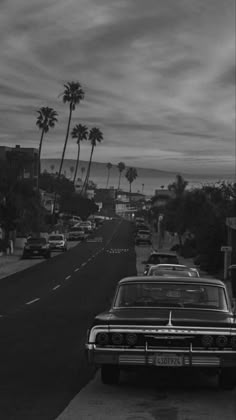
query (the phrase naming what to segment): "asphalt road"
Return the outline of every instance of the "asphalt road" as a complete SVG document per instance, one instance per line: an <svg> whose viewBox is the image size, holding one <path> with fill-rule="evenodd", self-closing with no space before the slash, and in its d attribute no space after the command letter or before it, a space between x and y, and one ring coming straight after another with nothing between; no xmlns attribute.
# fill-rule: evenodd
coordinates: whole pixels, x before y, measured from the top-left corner
<svg viewBox="0 0 236 420"><path fill-rule="evenodd" d="M118 280L123 277L136 274L135 256L133 242L132 228L128 222L108 221L99 232L102 242L90 242L82 243L61 255L8 277L0 280L0 419L5 420L53 420L59 415L73 397L95 374L94 369L87 366L84 351L86 331L95 314L105 309L108 305Z"/></svg>

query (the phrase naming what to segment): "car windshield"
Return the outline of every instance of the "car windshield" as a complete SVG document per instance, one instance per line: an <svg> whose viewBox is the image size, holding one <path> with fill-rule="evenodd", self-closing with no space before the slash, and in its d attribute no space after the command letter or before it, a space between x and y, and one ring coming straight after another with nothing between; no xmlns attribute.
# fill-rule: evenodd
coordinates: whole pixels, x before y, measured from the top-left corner
<svg viewBox="0 0 236 420"><path fill-rule="evenodd" d="M69 231L74 232L82 232L83 230L84 229L78 227L76 228L71 228L71 230Z"/></svg>
<svg viewBox="0 0 236 420"><path fill-rule="evenodd" d="M224 288L213 285L180 283L164 282L137 282L120 285L114 303L114 308L121 307L172 307L205 309L228 310Z"/></svg>
<svg viewBox="0 0 236 420"><path fill-rule="evenodd" d="M149 258L147 263L150 264L178 264L178 261L177 256L173 255L163 254L152 254Z"/></svg>
<svg viewBox="0 0 236 420"><path fill-rule="evenodd" d="M52 235L50 236L49 237L49 241L52 241L50 240L55 241L62 241L64 239L63 235Z"/></svg>
<svg viewBox="0 0 236 420"><path fill-rule="evenodd" d="M46 244L46 239L44 238L29 238L27 241L28 244L40 244L40 245L42 244Z"/></svg>

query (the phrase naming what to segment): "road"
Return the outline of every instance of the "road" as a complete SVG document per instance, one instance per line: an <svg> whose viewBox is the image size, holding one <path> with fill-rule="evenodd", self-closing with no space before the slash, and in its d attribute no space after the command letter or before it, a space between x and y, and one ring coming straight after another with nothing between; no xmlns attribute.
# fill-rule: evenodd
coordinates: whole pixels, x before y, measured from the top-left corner
<svg viewBox="0 0 236 420"><path fill-rule="evenodd" d="M102 242L90 242L80 244L66 253L49 260L0 281L0 358L0 419L6 420L161 420L236 420L236 391L222 391L217 388L216 377L209 378L198 373L166 372L161 373L142 371L121 375L121 384L117 386L106 386L101 384L99 371L87 366L84 354L84 345L87 328L94 316L108 305L116 284L119 279L127 275L141 274L143 270L142 262L150 252L149 247L133 247L132 227L127 223L109 222L95 235L103 238Z"/></svg>
<svg viewBox="0 0 236 420"><path fill-rule="evenodd" d="M87 367L84 352L84 345L87 329L95 314L105 309L108 305L118 280L124 276L136 273L135 258L131 228L128 222L108 221L96 234L102 237L102 242L90 241L82 243L63 254L8 277L0 280L0 396L0 418L4 420L49 420L56 418L79 391L94 375L94 369Z"/></svg>

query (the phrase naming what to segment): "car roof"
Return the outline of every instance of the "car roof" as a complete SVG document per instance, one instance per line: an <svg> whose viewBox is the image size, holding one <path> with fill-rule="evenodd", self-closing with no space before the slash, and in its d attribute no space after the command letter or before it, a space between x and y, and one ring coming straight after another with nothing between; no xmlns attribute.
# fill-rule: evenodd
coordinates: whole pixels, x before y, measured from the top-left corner
<svg viewBox="0 0 236 420"><path fill-rule="evenodd" d="M159 269L159 268L164 270L165 269L175 269L179 270L177 269L184 270L189 270L190 268L185 265L179 264L174 264L162 263L164 264L159 264L151 265L150 269Z"/></svg>
<svg viewBox="0 0 236 420"><path fill-rule="evenodd" d="M152 250L149 256L156 255L164 255L177 256L177 253L173 251L163 250L164 251L160 250L161 251L154 250L153 252Z"/></svg>
<svg viewBox="0 0 236 420"><path fill-rule="evenodd" d="M192 277L190 281L188 277L172 277L170 274L169 281L175 283L186 283L191 284L195 283L204 284L221 286L225 287L225 284L221 280L213 278ZM120 280L118 284L120 284L118 285L132 283L141 282L143 283L148 282L154 282L159 283L157 282L163 283L168 281L168 277L166 275L165 280L163 280L163 276L135 276L131 277L127 277Z"/></svg>

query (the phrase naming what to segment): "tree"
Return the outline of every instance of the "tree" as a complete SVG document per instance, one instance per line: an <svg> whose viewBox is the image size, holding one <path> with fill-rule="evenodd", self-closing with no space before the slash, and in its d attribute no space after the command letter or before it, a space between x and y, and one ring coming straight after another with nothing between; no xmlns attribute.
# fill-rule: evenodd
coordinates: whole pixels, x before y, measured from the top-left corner
<svg viewBox="0 0 236 420"><path fill-rule="evenodd" d="M168 185L168 188L169 190L174 192L176 198L181 198L183 195L188 184L188 181L184 180L184 178L179 174L177 174L176 177L176 181L175 181L171 184Z"/></svg>
<svg viewBox="0 0 236 420"><path fill-rule="evenodd" d="M137 177L138 176L136 168L135 168L132 167L128 168L126 173L125 176L127 179L129 183L129 188L130 198L131 200L131 185L133 182Z"/></svg>
<svg viewBox="0 0 236 420"><path fill-rule="evenodd" d="M54 172L55 166L53 163L50 167L52 174Z"/></svg>
<svg viewBox="0 0 236 420"><path fill-rule="evenodd" d="M109 181L110 175L110 171L113 165L111 163L107 163L107 165L106 166L108 171L107 178L106 188L108 188Z"/></svg>
<svg viewBox="0 0 236 420"><path fill-rule="evenodd" d="M65 84L64 83L63 102L64 103L69 103L69 115L66 134L63 150L60 165L58 174L58 178L60 177L62 170L66 148L68 140L71 121L72 115L72 113L75 109L77 104L78 105L84 98L84 92L79 82L69 82Z"/></svg>
<svg viewBox="0 0 236 420"><path fill-rule="evenodd" d="M90 173L91 165L94 149L97 143L100 143L103 139L103 134L100 130L99 128L94 127L90 130L89 134L89 138L88 138L91 144L91 150L89 162L85 179L82 189L81 194L86 193L86 191L88 184Z"/></svg>
<svg viewBox="0 0 236 420"><path fill-rule="evenodd" d="M77 156L76 165L74 175L73 183L75 183L77 175L78 168L80 155L80 147L81 141L86 140L87 140L88 133L88 129L87 126L79 124L73 128L73 129L71 133L72 138L76 138L77 140L78 149ZM82 167L81 170L82 172Z"/></svg>
<svg viewBox="0 0 236 420"><path fill-rule="evenodd" d="M117 190L121 189L120 188L121 177L122 173L125 169L125 164L123 162L119 162L117 166L118 168L119 174L118 185Z"/></svg>
<svg viewBox="0 0 236 420"><path fill-rule="evenodd" d="M56 111L49 107L42 107L36 112L39 114L37 118L36 124L39 128L41 130L41 134L39 146L38 167L38 179L40 175L40 164L41 152L44 134L48 132L50 128L54 128L56 121L57 123L57 115L58 115Z"/></svg>

